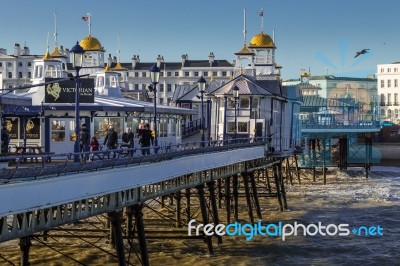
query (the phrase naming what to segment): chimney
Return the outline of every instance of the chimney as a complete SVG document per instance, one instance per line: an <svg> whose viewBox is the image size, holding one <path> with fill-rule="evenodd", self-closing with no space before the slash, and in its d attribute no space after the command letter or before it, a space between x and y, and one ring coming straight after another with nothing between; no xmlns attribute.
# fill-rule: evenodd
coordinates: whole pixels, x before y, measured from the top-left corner
<svg viewBox="0 0 400 266"><path fill-rule="evenodd" d="M162 58L159 54L156 59L157 61L157 67L160 68L162 60Z"/></svg>
<svg viewBox="0 0 400 266"><path fill-rule="evenodd" d="M137 55L133 55L132 62L132 67L134 70L138 61L138 58L135 56Z"/></svg>
<svg viewBox="0 0 400 266"><path fill-rule="evenodd" d="M20 51L21 53L20 49L20 45L17 43L15 43L14 50L14 56L20 56Z"/></svg>
<svg viewBox="0 0 400 266"><path fill-rule="evenodd" d="M24 45L23 51L23 55L30 55L30 52L29 47L25 46Z"/></svg>
<svg viewBox="0 0 400 266"><path fill-rule="evenodd" d="M111 68L112 60L111 54L109 54L107 61L108 66Z"/></svg>
<svg viewBox="0 0 400 266"><path fill-rule="evenodd" d="M214 56L213 52L209 52L211 53L208 55L210 67L211 67L214 61L215 56Z"/></svg>
<svg viewBox="0 0 400 266"><path fill-rule="evenodd" d="M70 63L70 53L69 48L66 48L65 51L65 55L67 58L67 63Z"/></svg>
<svg viewBox="0 0 400 266"><path fill-rule="evenodd" d="M184 54L180 57L182 57L182 66L183 68L187 59L188 61L188 55L186 54Z"/></svg>

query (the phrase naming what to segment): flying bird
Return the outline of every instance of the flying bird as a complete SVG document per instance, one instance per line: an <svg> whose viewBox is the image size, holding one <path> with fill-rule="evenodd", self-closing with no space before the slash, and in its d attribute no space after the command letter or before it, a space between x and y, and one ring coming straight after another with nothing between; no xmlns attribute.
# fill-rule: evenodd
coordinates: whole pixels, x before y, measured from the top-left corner
<svg viewBox="0 0 400 266"><path fill-rule="evenodd" d="M367 51L371 49L362 49L361 51L357 52L355 56L353 57L355 58L363 54L365 54L369 52Z"/></svg>

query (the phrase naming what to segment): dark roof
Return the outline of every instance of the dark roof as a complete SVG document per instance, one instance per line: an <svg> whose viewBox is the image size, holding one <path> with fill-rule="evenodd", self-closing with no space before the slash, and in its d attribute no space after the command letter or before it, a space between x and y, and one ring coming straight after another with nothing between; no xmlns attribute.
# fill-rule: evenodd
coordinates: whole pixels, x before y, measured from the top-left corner
<svg viewBox="0 0 400 266"><path fill-rule="evenodd" d="M307 96L303 96L303 105L301 106L308 107L350 107L354 106L354 100L350 98L344 98L340 99L340 98L336 99L328 98L324 98L317 95L305 95Z"/></svg>

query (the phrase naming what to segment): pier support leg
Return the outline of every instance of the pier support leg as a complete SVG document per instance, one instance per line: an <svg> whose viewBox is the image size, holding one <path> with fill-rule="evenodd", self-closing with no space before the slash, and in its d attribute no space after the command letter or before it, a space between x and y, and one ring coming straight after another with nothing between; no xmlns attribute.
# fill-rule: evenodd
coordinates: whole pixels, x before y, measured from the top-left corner
<svg viewBox="0 0 400 266"><path fill-rule="evenodd" d="M285 160L286 164L286 173L287 177L289 177L290 184L293 186L293 178L290 167L289 157L288 156Z"/></svg>
<svg viewBox="0 0 400 266"><path fill-rule="evenodd" d="M272 192L271 184L269 178L269 171L267 167L264 170L265 179L269 194L273 193Z"/></svg>
<svg viewBox="0 0 400 266"><path fill-rule="evenodd" d="M190 210L190 188L187 188L185 191L186 203L187 207L186 205L186 211L187 219L189 222L191 217Z"/></svg>
<svg viewBox="0 0 400 266"><path fill-rule="evenodd" d="M280 180L278 170L279 172L278 165L274 164L273 167L274 181L275 179L276 192L279 205L280 209L280 211L283 211L283 206L281 194L281 182Z"/></svg>
<svg viewBox="0 0 400 266"><path fill-rule="evenodd" d="M175 227L180 228L178 227L182 227L181 214L181 192L179 191L175 193L176 207L176 220Z"/></svg>
<svg viewBox="0 0 400 266"><path fill-rule="evenodd" d="M239 185L238 180L238 176L237 174L233 176L233 189L234 207L234 217L235 221L238 221L238 214L239 212L238 207L239 203L238 198L238 187Z"/></svg>
<svg viewBox="0 0 400 266"><path fill-rule="evenodd" d="M143 214L142 209L143 211L143 205L141 204L137 204L132 207L134 212L136 228L137 228L138 239L141 252L141 257L142 265L144 266L148 266L150 265L148 253L144 227L143 218Z"/></svg>
<svg viewBox="0 0 400 266"><path fill-rule="evenodd" d="M262 220L261 208L260 207L258 196L256 183L255 179L254 172L253 172L249 174L250 178L250 183L252 188L254 203L255 203L256 211L258 219Z"/></svg>
<svg viewBox="0 0 400 266"><path fill-rule="evenodd" d="M200 207L202 215L202 221L204 225L207 225L209 223L207 210L206 203L205 195L204 190L204 185L202 184L203 185L196 186L197 192L198 190L198 195L199 199ZM209 255L213 256L214 254L213 246L212 244L212 240L211 236L209 236L205 235L205 241L207 244Z"/></svg>
<svg viewBox="0 0 400 266"><path fill-rule="evenodd" d="M300 172L298 165L298 160L296 155L294 155L294 158L296 173L299 185L300 183L301 185Z"/></svg>
<svg viewBox="0 0 400 266"><path fill-rule="evenodd" d="M370 133L366 133L365 139L366 153L366 161L365 166L366 178L368 179L369 177L370 165L372 150L372 139L370 135Z"/></svg>
<svg viewBox="0 0 400 266"><path fill-rule="evenodd" d="M217 204L215 194L215 185L214 181L207 183L208 189L209 189L211 206L214 220L214 225L216 225L220 223L218 212ZM218 235L217 237L218 239L218 244L222 244L222 237Z"/></svg>
<svg viewBox="0 0 400 266"><path fill-rule="evenodd" d="M283 205L284 210L286 210L288 209L286 195L285 186L284 181L282 177L282 160L280 160L280 163L278 165L278 172L280 177L281 185L280 183L281 193Z"/></svg>
<svg viewBox="0 0 400 266"><path fill-rule="evenodd" d="M108 213L108 214L113 230L114 241L115 243L118 260L118 265L123 266L127 265L126 264L125 253L124 247L122 230L121 223L121 212L114 212L116 211Z"/></svg>
<svg viewBox="0 0 400 266"><path fill-rule="evenodd" d="M24 236L26 237L21 237L20 240L19 245L21 253L21 262L20 260L21 266L25 266L30 265L29 260L29 253L31 245L31 237L29 236Z"/></svg>
<svg viewBox="0 0 400 266"><path fill-rule="evenodd" d="M127 235L128 241L132 241L133 235L133 211L132 206L128 206L130 207L126 207L126 211L127 223L126 228L127 226Z"/></svg>
<svg viewBox="0 0 400 266"><path fill-rule="evenodd" d="M316 139L313 139L312 142L312 152L313 160L312 158L313 172L313 182L316 182L316 166L317 168L316 162L317 158L316 160Z"/></svg>
<svg viewBox="0 0 400 266"><path fill-rule="evenodd" d="M323 151L322 149L323 161L323 180L325 186L327 182L327 178L326 174L327 176L326 160L327 150L326 139L322 139L322 143Z"/></svg>
<svg viewBox="0 0 400 266"><path fill-rule="evenodd" d="M231 210L231 204L230 187L230 176L229 176L225 178L225 198L226 216L226 220L227 224L230 224Z"/></svg>
<svg viewBox="0 0 400 266"><path fill-rule="evenodd" d="M254 219L252 207L251 200L249 184L249 173L243 173L242 175L244 183L245 192L246 196L246 200L249 217L251 224L254 224Z"/></svg>
<svg viewBox="0 0 400 266"><path fill-rule="evenodd" d="M218 194L218 208L222 208L222 194L223 196L222 191L222 180L220 179L217 180Z"/></svg>

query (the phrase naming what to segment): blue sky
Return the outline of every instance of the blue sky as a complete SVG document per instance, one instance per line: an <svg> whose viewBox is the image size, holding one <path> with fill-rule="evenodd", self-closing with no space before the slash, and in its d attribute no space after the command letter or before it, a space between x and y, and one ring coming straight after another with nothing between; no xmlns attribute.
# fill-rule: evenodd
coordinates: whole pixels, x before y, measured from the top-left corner
<svg viewBox="0 0 400 266"><path fill-rule="evenodd" d="M53 13L57 11L58 31L58 43L71 49L75 42L88 35L88 27L80 18L88 12L92 14L92 35L100 40L107 52L116 55L118 33L120 38L121 62L129 62L134 54L139 54L142 62L153 62L158 54L163 55L166 61L179 62L182 54L188 54L190 59L206 59L210 51L214 52L216 59L235 60L234 53L240 50L243 44L243 9L247 9L247 44L253 36L261 31L261 19L257 12L264 8L264 31L271 35L274 28L277 46L276 61L283 66L282 75L284 79L297 78L302 69L310 69L313 75L330 73L334 75L363 77L370 73L375 73L377 64L391 63L400 60L400 40L398 14L400 10L400 1L394 0L227 0L205 0L201 1L181 0L126 1L122 0L105 1L83 0L56 1L44 0L29 0L9 1L1 0L2 28L0 32L0 48L6 48L12 54L14 43L27 44L30 48L32 54L41 54L45 53L47 34L50 33L50 46L52 50L54 28ZM368 47L371 53L354 58L355 52Z"/></svg>

